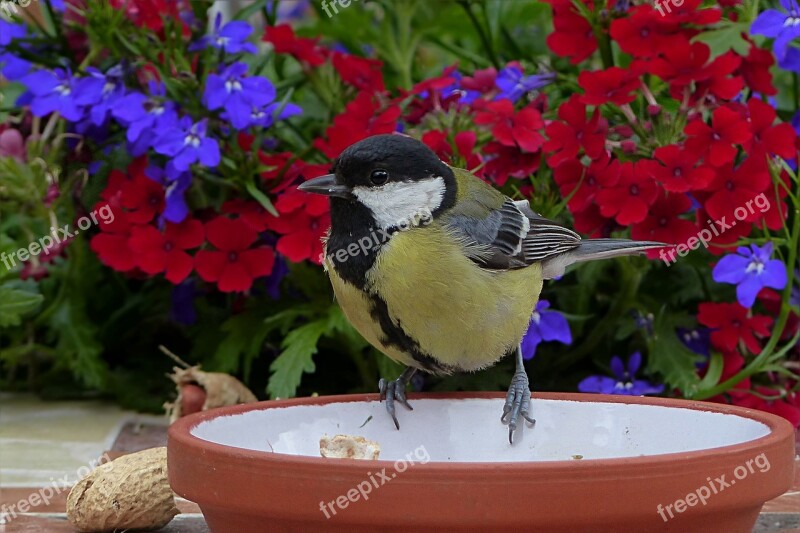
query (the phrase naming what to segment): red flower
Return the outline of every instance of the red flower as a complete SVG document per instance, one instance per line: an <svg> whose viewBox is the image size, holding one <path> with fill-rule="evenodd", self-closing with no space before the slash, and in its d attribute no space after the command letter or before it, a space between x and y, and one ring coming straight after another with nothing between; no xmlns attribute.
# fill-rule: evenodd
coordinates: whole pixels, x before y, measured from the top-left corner
<svg viewBox="0 0 800 533"><path fill-rule="evenodd" d="M665 190L672 192L686 192L692 190L705 188L715 176L714 169L701 165L695 167L697 157L687 150L676 145L671 145L657 148L654 152L654 156L661 164L653 160L643 160L638 163L660 183Z"/></svg>
<svg viewBox="0 0 800 533"><path fill-rule="evenodd" d="M325 134L325 139L316 139L313 145L331 159L335 159L345 148L365 138L375 135L395 132L397 127L397 120L401 114L400 106L394 105L384 108L374 94L362 90L357 97L346 106L345 111L333 118L333 125L327 128Z"/></svg>
<svg viewBox="0 0 800 533"><path fill-rule="evenodd" d="M740 93L744 86L744 81L740 76L736 76L735 72L739 67L741 63L741 57L731 51L716 58L706 69L708 75L706 79L696 84L695 90L690 101L692 103L697 102L706 97L709 92L715 99L730 100Z"/></svg>
<svg viewBox="0 0 800 533"><path fill-rule="evenodd" d="M574 228L581 233L588 235L593 238L609 237L612 232L622 228L613 219L604 217L600 214L600 210L597 204L590 204L587 209L582 211L573 213L574 223Z"/></svg>
<svg viewBox="0 0 800 533"><path fill-rule="evenodd" d="M475 71L472 76L464 76L461 80L460 85L463 89L476 91L485 94L497 90L496 83L497 72L495 68L491 67L489 68Z"/></svg>
<svg viewBox="0 0 800 533"><path fill-rule="evenodd" d="M360 90L374 93L384 91L385 87L382 72L382 62L378 60L359 57L352 55L339 52L333 52L333 65L335 69L339 74L344 82Z"/></svg>
<svg viewBox="0 0 800 533"><path fill-rule="evenodd" d="M254 279L271 274L275 259L273 250L266 247L251 248L258 238L257 233L246 225L241 219L233 220L223 216L219 216L204 225L208 241L215 246L217 250L200 250L195 257L195 268L202 279L208 282L217 282L220 292L244 292L250 289Z"/></svg>
<svg viewBox="0 0 800 533"><path fill-rule="evenodd" d="M751 98L748 102L749 115L752 134L752 139L743 145L746 152L751 154L758 151L778 155L787 160L794 158L797 152L795 144L796 134L793 127L788 123L773 124L777 117L775 109L770 105L756 98Z"/></svg>
<svg viewBox="0 0 800 533"><path fill-rule="evenodd" d="M729 254L733 249L730 245L737 242L741 238L750 234L753 226L750 222L735 220L733 216L733 209L722 218L713 219L706 210L702 208L698 208L695 212L695 219L698 226L713 234L708 248L709 252L715 255ZM697 191L692 194L702 201L708 196L703 196L704 193Z"/></svg>
<svg viewBox="0 0 800 533"><path fill-rule="evenodd" d="M535 172L539 167L541 156L540 152L533 153L525 152L514 146L507 146L497 142L490 142L484 146L483 151L486 163L483 173L499 186L505 185L509 177L524 178Z"/></svg>
<svg viewBox="0 0 800 533"><path fill-rule="evenodd" d="M515 113L513 103L507 98L484 104L483 110L477 112L474 120L475 124L491 126L492 136L501 144L507 146L517 146L524 151L535 152L539 150L544 142L544 138L539 131L544 124L538 111L529 106L522 109Z"/></svg>
<svg viewBox="0 0 800 533"><path fill-rule="evenodd" d="M716 167L732 162L737 152L737 147L733 146L748 141L751 135L744 120L740 114L727 107L720 107L713 112L712 127L699 118L688 123L684 130L688 137L686 141L686 147L698 157L703 157L707 162Z"/></svg>
<svg viewBox="0 0 800 533"><path fill-rule="evenodd" d="M600 118L598 109L594 110L591 116L587 121L585 104L581 103L578 95L574 95L558 108L558 116L562 121L552 121L546 128L545 132L549 140L544 143L543 148L545 152L556 152L548 158L548 162L553 168L564 161L575 158L582 147L589 158L594 159L600 156L605 147L605 135L608 125Z"/></svg>
<svg viewBox="0 0 800 533"><path fill-rule="evenodd" d="M289 189L280 196L274 205L281 216L275 217L270 215L268 223L269 229L281 235L276 246L276 250L293 262L300 262L308 259L317 264L321 264L323 249L322 239L326 234L330 226L329 204L327 198L303 193L294 187Z"/></svg>
<svg viewBox="0 0 800 533"><path fill-rule="evenodd" d="M643 221L646 217L649 210L655 201L659 193L659 189L655 182L644 172L639 169L635 163L630 162L621 164L620 178L614 186L600 190L596 196L600 209L601 214L606 217L614 217L616 222L624 226Z"/></svg>
<svg viewBox="0 0 800 533"><path fill-rule="evenodd" d="M716 170L716 175L707 188L712 194L704 201L703 206L710 216L718 220L727 217L728 222L737 220L752 222L761 218L764 214L755 208L749 209L747 205L753 206L755 197L766 190L771 185L771 180L765 159L754 155L747 158L735 171L731 162Z"/></svg>
<svg viewBox="0 0 800 533"><path fill-rule="evenodd" d="M772 318L764 316L747 317L749 311L738 303L701 303L698 309L698 320L701 324L714 329L711 334L711 342L717 349L730 352L735 351L740 339L751 353L760 353L761 347L755 335L766 337L770 335L769 327L772 323Z"/></svg>
<svg viewBox="0 0 800 533"><path fill-rule="evenodd" d="M704 0L686 0L679 5L677 2L671 2L663 7L667 12L665 16L669 18L670 23L675 22L683 24L692 24L698 26L709 25L718 22L721 18L722 13L720 9L716 7L712 7L705 9L698 9Z"/></svg>
<svg viewBox="0 0 800 533"><path fill-rule="evenodd" d="M266 28L263 40L272 44L276 53L289 54L299 60L307 63L313 66L319 66L326 62L326 50L318 45L318 39L312 39L296 37L293 29L287 23L275 26L269 26Z"/></svg>
<svg viewBox="0 0 800 533"><path fill-rule="evenodd" d="M613 20L610 26L610 35L619 45L622 51L639 58L648 58L657 56L661 52L688 40L687 36L680 32L676 31L679 25L679 21L670 17L665 17L658 13L650 5L641 5L629 9L630 16Z"/></svg>
<svg viewBox="0 0 800 533"><path fill-rule="evenodd" d="M422 136L421 140L439 156L443 160L454 166L473 170L481 166L482 162L480 157L474 150L477 140L477 136L475 132L471 131L463 131L456 134L453 140L456 149L456 153L453 152L453 147L449 141L447 133L441 130L432 130L427 132ZM478 175L483 174L484 168L478 169Z"/></svg>
<svg viewBox="0 0 800 533"><path fill-rule="evenodd" d="M756 409L774 414L783 417L788 421L796 428L800 427L800 395L790 390L786 391L785 397L781 397L781 390L767 387L759 386L754 389L762 396L773 399L766 399L752 394L742 393L735 396L733 403L736 405Z"/></svg>
<svg viewBox="0 0 800 533"><path fill-rule="evenodd" d="M624 105L634 100L637 96L632 93L640 87L640 81L637 73L630 69L624 69L617 67L612 67L604 70L581 72L578 78L579 85L584 89L585 94L580 97L581 102L591 105L599 105L607 103L613 103L617 105Z"/></svg>
<svg viewBox="0 0 800 533"><path fill-rule="evenodd" d="M575 8L570 1L558 0L546 0L553 7L553 22L555 31L549 35L546 40L548 47L557 55L561 57L569 57L572 64L578 64L597 50L597 44L592 27L586 19L576 12Z"/></svg>
<svg viewBox="0 0 800 533"><path fill-rule="evenodd" d="M148 28L158 33L163 29L163 23L165 19L176 21L181 27L184 34L190 34L189 28L184 25L180 16L180 9L182 6L182 2L174 0L111 0L110 5L116 9L124 9L126 15L136 26ZM68 7L67 12L71 11Z"/></svg>
<svg viewBox="0 0 800 533"><path fill-rule="evenodd" d="M192 257L185 251L200 246L204 240L203 226L199 221L188 218L179 224L167 223L165 232L161 232L153 226L137 226L132 229L129 245L131 250L137 254L137 264L142 271L152 275L165 271L165 278L174 284L179 284L191 273L193 265Z"/></svg>
<svg viewBox="0 0 800 533"><path fill-rule="evenodd" d="M697 235L699 228L691 221L680 217L691 210L692 202L685 194L668 194L659 196L650 208L645 219L639 223L633 225L631 229L631 237L636 240L648 240L674 244L685 243L692 237ZM653 252L648 253L651 257L658 255L659 251Z"/></svg>
<svg viewBox="0 0 800 533"><path fill-rule="evenodd" d="M101 232L93 236L90 243L90 248L95 252L102 263L117 271L126 272L134 269L137 265L135 256L129 247L129 240L131 228L127 213L122 210L118 203L119 197L115 196L111 201L101 201L94 206L94 211L107 207L114 215L113 220L106 222L102 219L98 220L98 225Z"/></svg>
<svg viewBox="0 0 800 533"><path fill-rule="evenodd" d="M251 201L237 198L224 203L221 210L225 214L237 216L232 218L239 218L250 228L258 233L262 232L266 230L269 217L268 213L261 204L255 201Z"/></svg>
<svg viewBox="0 0 800 533"><path fill-rule="evenodd" d="M775 61L772 51L767 49L760 48L751 43L750 50L748 56L742 59L739 69L739 73L743 79L745 84L754 92L760 93L764 95L776 95L777 91L773 84L770 70Z"/></svg>
<svg viewBox="0 0 800 533"><path fill-rule="evenodd" d="M569 198L568 207L572 214L583 211L596 202L596 194L604 187L612 187L618 182L620 173L620 165L618 160L610 158L606 153L602 153L597 159L593 160L587 169L578 159L567 160L554 170L554 180L558 185L563 198Z"/></svg>
<svg viewBox="0 0 800 533"><path fill-rule="evenodd" d="M682 41L669 48L664 50L659 57L648 61L638 61L634 63L641 69L657 76L673 85L680 87L680 89L694 81L700 81L708 78L711 74L704 68L710 57L710 48L704 43L700 42L690 43L686 41Z"/></svg>
<svg viewBox="0 0 800 533"><path fill-rule="evenodd" d="M457 70L457 65L455 64L445 68L440 76L426 79L414 85L410 91L401 90L404 96L411 95L419 95L428 92L438 92L445 88L452 86L458 79L452 74Z"/></svg>

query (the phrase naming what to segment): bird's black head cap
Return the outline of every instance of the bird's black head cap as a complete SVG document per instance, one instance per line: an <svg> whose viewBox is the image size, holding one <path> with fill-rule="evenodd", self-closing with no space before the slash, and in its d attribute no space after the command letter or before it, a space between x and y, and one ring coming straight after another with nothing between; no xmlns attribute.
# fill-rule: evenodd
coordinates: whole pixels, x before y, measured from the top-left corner
<svg viewBox="0 0 800 533"><path fill-rule="evenodd" d="M354 144L344 150L334 164L332 171L336 174L336 182L352 187L376 187L391 182L410 182L439 177L444 179L450 195L446 194L441 208L450 207L455 198L455 178L452 171L436 154L420 141L405 135L385 134L370 137Z"/></svg>

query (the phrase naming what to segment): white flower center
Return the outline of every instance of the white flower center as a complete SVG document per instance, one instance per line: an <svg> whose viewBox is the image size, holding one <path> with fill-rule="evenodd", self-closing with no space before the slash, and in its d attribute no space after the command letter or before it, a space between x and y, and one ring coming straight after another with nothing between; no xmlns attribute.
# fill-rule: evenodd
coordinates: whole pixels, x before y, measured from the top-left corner
<svg viewBox="0 0 800 533"><path fill-rule="evenodd" d="M754 272L758 275L761 275L765 267L763 263L757 260L752 260L748 265L746 269L746 273Z"/></svg>
<svg viewBox="0 0 800 533"><path fill-rule="evenodd" d="M200 146L201 141L200 138L195 134L193 133L186 136L184 144L186 145L190 145L196 148Z"/></svg>
<svg viewBox="0 0 800 533"><path fill-rule="evenodd" d="M226 91L229 93L236 91L242 91L242 87L241 82L235 79L229 79L225 84Z"/></svg>

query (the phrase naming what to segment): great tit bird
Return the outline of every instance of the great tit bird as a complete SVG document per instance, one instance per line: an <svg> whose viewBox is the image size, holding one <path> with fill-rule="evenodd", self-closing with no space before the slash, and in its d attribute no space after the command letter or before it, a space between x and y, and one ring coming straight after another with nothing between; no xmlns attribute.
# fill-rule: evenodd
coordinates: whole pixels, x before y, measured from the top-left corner
<svg viewBox="0 0 800 533"><path fill-rule="evenodd" d="M503 409L501 422L508 423L510 443L521 416L531 424L529 380L524 369L520 343L527 329L545 279L561 276L569 264L640 253L647 249L665 247L663 243L610 239L582 240L578 234L533 212L527 200L513 201L466 170L452 168L440 160L425 144L410 137L392 134L372 136L345 149L333 165L332 173L302 183L300 190L330 196L331 226L325 247L324 263L342 311L365 339L392 359L408 366L396 381L379 380L379 392L398 430L395 401L412 410L404 390L416 370L437 374L480 370L489 366L516 350L516 368Z"/></svg>

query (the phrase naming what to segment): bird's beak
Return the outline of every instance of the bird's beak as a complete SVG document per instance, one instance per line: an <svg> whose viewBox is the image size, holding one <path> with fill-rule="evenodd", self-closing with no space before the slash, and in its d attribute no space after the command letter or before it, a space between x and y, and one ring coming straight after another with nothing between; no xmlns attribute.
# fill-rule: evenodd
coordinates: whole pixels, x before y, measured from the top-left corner
<svg viewBox="0 0 800 533"><path fill-rule="evenodd" d="M335 174L328 174L307 181L299 185L298 189L305 192L320 194L328 196L335 196L345 198L351 198L351 191L350 187L336 183L336 178Z"/></svg>

